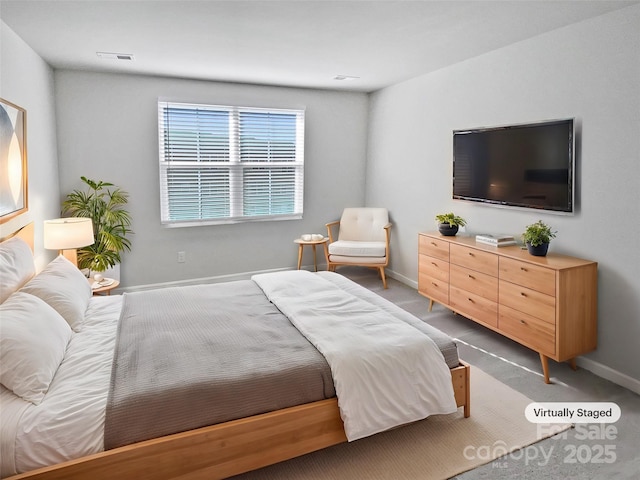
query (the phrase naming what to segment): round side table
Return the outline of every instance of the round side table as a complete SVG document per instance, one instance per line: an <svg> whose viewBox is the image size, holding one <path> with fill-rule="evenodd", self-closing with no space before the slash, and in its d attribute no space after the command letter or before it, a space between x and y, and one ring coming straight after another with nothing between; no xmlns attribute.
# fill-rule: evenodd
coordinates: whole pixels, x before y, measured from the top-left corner
<svg viewBox="0 0 640 480"><path fill-rule="evenodd" d="M110 291L118 287L120 283L119 280L111 279L104 279L107 280L114 280L107 285L101 286L96 287L98 288L93 288L93 286L96 282L90 278L89 280L92 286L93 295L102 295L100 294L110 295Z"/></svg>
<svg viewBox="0 0 640 480"><path fill-rule="evenodd" d="M294 240L294 243L298 243L298 262L297 267L300 271L302 260L304 247L308 245L312 247L313 251L314 265L315 271L317 271L316 246L319 245L323 245L324 249L325 256L328 260L328 249L327 245L329 238L325 237L320 240L304 240L300 238Z"/></svg>

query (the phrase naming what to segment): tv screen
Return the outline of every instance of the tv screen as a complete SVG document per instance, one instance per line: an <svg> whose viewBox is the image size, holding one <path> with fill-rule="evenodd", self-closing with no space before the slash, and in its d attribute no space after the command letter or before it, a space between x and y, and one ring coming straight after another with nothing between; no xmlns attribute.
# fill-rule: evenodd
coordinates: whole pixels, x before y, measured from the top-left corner
<svg viewBox="0 0 640 480"><path fill-rule="evenodd" d="M460 130L453 131L453 198L497 205L547 210L558 212L572 213L574 206L574 123L572 118L531 124Z"/></svg>

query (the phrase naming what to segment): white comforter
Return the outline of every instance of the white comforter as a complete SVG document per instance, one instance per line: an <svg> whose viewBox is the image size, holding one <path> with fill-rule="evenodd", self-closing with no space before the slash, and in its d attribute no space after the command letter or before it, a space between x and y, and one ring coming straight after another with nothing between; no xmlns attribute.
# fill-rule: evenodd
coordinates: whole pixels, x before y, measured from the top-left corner
<svg viewBox="0 0 640 480"><path fill-rule="evenodd" d="M286 271L252 276L267 296L290 320L298 329L325 357L330 365L347 438L351 441L435 414L447 414L456 411L451 375L440 351L431 339L410 325L384 312L370 303L345 292L320 276L306 271Z"/></svg>

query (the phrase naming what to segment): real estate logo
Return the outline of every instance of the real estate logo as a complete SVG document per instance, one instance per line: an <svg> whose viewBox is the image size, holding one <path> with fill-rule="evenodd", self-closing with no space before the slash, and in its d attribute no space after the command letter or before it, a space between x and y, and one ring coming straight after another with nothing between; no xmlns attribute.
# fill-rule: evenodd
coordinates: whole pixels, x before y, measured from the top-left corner
<svg viewBox="0 0 640 480"><path fill-rule="evenodd" d="M510 447L504 440L498 440L489 445L467 445L462 452L467 460L483 460L487 462L493 461L492 468L508 469L510 463L528 466L543 467L553 462L572 464L611 464L617 460L616 443L619 431L614 424L621 416L619 405L609 402L577 403L561 402L544 404L540 403L531 403L524 412L528 420L537 424L537 438L549 438L549 440L521 448ZM566 428L569 424L574 428Z"/></svg>

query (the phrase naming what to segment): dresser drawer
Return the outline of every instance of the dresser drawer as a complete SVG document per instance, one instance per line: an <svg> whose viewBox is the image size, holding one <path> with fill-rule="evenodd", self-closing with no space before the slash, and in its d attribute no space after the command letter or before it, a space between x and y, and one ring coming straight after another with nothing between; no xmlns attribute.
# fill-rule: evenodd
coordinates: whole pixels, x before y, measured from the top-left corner
<svg viewBox="0 0 640 480"><path fill-rule="evenodd" d="M419 273L424 274L442 281L449 282L449 263L440 259L421 254L419 257Z"/></svg>
<svg viewBox="0 0 640 480"><path fill-rule="evenodd" d="M499 305L499 315L498 326L501 331L521 343L535 350L551 356L555 356L555 325L548 323L537 318L504 305Z"/></svg>
<svg viewBox="0 0 640 480"><path fill-rule="evenodd" d="M508 258L500 258L499 262L500 278L509 282L520 285L550 295L555 296L556 288L556 274L555 270Z"/></svg>
<svg viewBox="0 0 640 480"><path fill-rule="evenodd" d="M498 302L498 278L452 264L450 267L450 276L449 281L451 286L454 286L466 291L476 293L482 297L494 302Z"/></svg>
<svg viewBox="0 0 640 480"><path fill-rule="evenodd" d="M497 303L470 292L461 289L457 287L451 286L449 300L449 305L455 310L465 316L469 316L475 320L495 328L497 327L497 318L498 308Z"/></svg>
<svg viewBox="0 0 640 480"><path fill-rule="evenodd" d="M499 281L499 303L528 314L551 324L555 325L555 297L525 287L501 280Z"/></svg>
<svg viewBox="0 0 640 480"><path fill-rule="evenodd" d="M450 260L451 264L455 264L496 277L498 276L498 256L495 254L472 248L465 246L452 244L450 248Z"/></svg>
<svg viewBox="0 0 640 480"><path fill-rule="evenodd" d="M440 259L449 262L449 242L437 239L438 238L423 235L419 235L419 253Z"/></svg>
<svg viewBox="0 0 640 480"><path fill-rule="evenodd" d="M449 283L430 276L423 273L419 273L418 280L418 288L419 292L433 300L446 305L449 301Z"/></svg>

